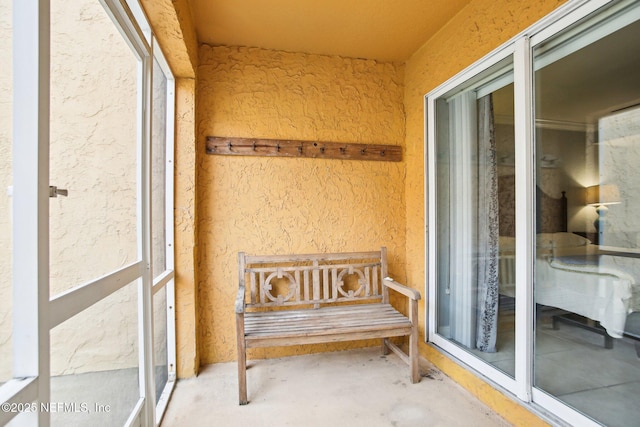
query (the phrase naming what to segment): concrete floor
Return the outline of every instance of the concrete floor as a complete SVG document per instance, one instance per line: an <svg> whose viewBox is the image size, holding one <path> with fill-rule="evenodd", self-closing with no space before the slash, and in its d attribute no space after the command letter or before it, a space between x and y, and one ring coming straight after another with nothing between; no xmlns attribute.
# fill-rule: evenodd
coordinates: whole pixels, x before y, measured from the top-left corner
<svg viewBox="0 0 640 427"><path fill-rule="evenodd" d="M238 406L237 366L234 362L205 366L197 378L178 381L162 423L162 427L181 426L219 426L223 427L246 426L341 426L358 427L393 426L397 427L420 426L438 427L471 426L510 426L507 422L427 362L421 361L422 381L417 384L410 384L408 367L395 355L382 356L378 348L251 361L247 372L249 405Z"/></svg>

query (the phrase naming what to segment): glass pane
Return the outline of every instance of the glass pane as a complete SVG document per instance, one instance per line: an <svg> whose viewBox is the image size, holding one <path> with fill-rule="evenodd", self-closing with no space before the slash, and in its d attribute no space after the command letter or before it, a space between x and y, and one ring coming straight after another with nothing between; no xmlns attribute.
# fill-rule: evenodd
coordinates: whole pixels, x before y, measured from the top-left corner
<svg viewBox="0 0 640 427"><path fill-rule="evenodd" d="M610 16L603 26L601 16L585 20L534 49L536 132L536 186L537 190L535 284L536 320L534 385L601 423L610 426L637 425L640 414L637 398L640 390L640 217L637 212L640 207L640 78L640 20L629 24L629 12ZM620 18L624 16L628 21L622 24Z"/></svg>
<svg viewBox="0 0 640 427"><path fill-rule="evenodd" d="M511 57L496 65L473 81L436 100L437 250L437 275L438 333L509 375L514 376L515 356L515 271L515 168L513 71Z"/></svg>
<svg viewBox="0 0 640 427"><path fill-rule="evenodd" d="M167 341L167 300L166 296L167 290L166 286L155 294L153 299L154 321L154 346L155 368L156 401L157 403L168 380Z"/></svg>
<svg viewBox="0 0 640 427"><path fill-rule="evenodd" d="M50 205L50 254L51 296L131 263L137 260L137 238L136 233L137 211L136 200L137 124L137 73L138 61L98 0L53 0L51 4L51 119L50 184L69 191L68 195L52 198Z"/></svg>
<svg viewBox="0 0 640 427"><path fill-rule="evenodd" d="M12 248L11 199L9 188L12 184L12 77L12 17L11 0L0 0L0 55L3 64L0 68L0 269L3 273L0 277L0 384L12 377L13 352L12 341Z"/></svg>
<svg viewBox="0 0 640 427"><path fill-rule="evenodd" d="M51 411L51 426L87 425L106 426L123 426L139 399L138 310L138 298L137 283L133 282L53 329L51 333L51 402L64 403L66 407L57 407Z"/></svg>
<svg viewBox="0 0 640 427"><path fill-rule="evenodd" d="M158 63L154 58L153 77L153 98L152 107L153 111L152 124L152 248L152 273L154 278L164 272L166 268L165 202L166 186L166 150L167 80Z"/></svg>

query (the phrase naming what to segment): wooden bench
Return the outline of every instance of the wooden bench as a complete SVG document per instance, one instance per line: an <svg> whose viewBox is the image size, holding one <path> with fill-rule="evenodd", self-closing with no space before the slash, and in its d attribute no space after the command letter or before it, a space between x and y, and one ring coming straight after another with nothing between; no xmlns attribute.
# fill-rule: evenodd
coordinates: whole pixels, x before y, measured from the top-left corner
<svg viewBox="0 0 640 427"><path fill-rule="evenodd" d="M420 293L401 284L388 277L386 248L382 247L378 252L255 256L239 253L239 288L235 305L237 333L239 400L240 405L247 404L246 367L246 348L285 346L381 338L383 355L391 350L410 366L410 377L413 384L420 381L418 362L418 303ZM389 289L406 296L410 304L408 318L392 307L389 301ZM400 336L409 336L409 350L407 355L388 338Z"/></svg>

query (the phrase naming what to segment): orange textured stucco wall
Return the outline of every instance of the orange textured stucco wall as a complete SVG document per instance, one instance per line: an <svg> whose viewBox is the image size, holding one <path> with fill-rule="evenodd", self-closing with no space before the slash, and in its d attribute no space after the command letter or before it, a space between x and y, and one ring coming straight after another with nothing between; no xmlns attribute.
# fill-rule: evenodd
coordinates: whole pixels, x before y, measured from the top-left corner
<svg viewBox="0 0 640 427"><path fill-rule="evenodd" d="M191 9L188 0L139 0L152 26L156 38L175 77L186 78L194 78L198 52L198 41L191 13Z"/></svg>
<svg viewBox="0 0 640 427"><path fill-rule="evenodd" d="M197 374L200 363L196 342L198 309L197 300L196 255L197 251L196 220L196 173L195 168L197 155L196 150L196 121L195 112L196 90L195 78L177 78L176 83L176 93L175 164L175 185L174 216L175 262L176 348L176 371L179 377L187 377Z"/></svg>
<svg viewBox="0 0 640 427"><path fill-rule="evenodd" d="M406 142L407 176L405 188L405 197L407 201L407 255L407 279L409 283L424 283L425 271L424 220L425 216L424 205L424 109L423 100L424 95L543 17L561 5L563 0L516 1L506 0L475 0L462 10L444 27L415 53L406 63L404 104L406 113ZM421 353L433 362L442 370L471 391L515 425L535 425L543 422L525 410L518 411L516 405L469 372L459 367L427 345L422 344ZM424 304L421 308L421 334L424 334Z"/></svg>
<svg viewBox="0 0 640 427"><path fill-rule="evenodd" d="M174 181L175 298L176 340L176 374L181 378L196 375L200 364L196 341L197 331L197 299L196 258L197 250L195 177L196 173L196 122L195 113L196 91L195 79L198 54L198 44L188 0L140 0L152 27L158 43L175 77L175 159Z"/></svg>
<svg viewBox="0 0 640 427"><path fill-rule="evenodd" d="M234 302L237 289L237 253L274 254L371 250L387 245L391 272L400 280L405 279L405 206L404 191L405 163L288 158L238 157L203 155L198 157L197 178L199 262L199 348L202 364L236 359ZM404 141L403 67L392 63L246 48L214 47L203 45L200 49L197 92L198 152L203 153L206 136L253 137L402 145ZM252 349L249 358L351 348L363 343L277 349Z"/></svg>

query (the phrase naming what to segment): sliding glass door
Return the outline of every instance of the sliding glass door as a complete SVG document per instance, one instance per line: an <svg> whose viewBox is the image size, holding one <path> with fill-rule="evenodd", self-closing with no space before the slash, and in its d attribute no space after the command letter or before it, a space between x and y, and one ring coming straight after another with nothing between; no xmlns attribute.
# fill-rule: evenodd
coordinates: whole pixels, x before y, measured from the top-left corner
<svg viewBox="0 0 640 427"><path fill-rule="evenodd" d="M591 18L582 20L535 46L533 50L533 65L535 72L535 143L537 204L536 215L535 299L536 315L534 386L601 423L611 426L637 425L640 415L638 400L640 393L640 219L637 209L640 205L640 27L637 5L628 8L619 2Z"/></svg>
<svg viewBox="0 0 640 427"><path fill-rule="evenodd" d="M515 281L511 270L505 266L515 263L515 182L513 57L508 54L472 79L435 98L435 173L437 217L435 254L437 297L437 332L444 340L443 345L451 343L471 355L489 363L511 379L515 374ZM501 295L501 288L507 290Z"/></svg>
<svg viewBox="0 0 640 427"><path fill-rule="evenodd" d="M640 3L632 1L584 1L571 3L426 95L428 242L429 341L507 390L526 404L534 403L572 425L636 426L640 417L637 398L640 390L640 172Z"/></svg>

